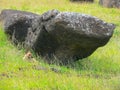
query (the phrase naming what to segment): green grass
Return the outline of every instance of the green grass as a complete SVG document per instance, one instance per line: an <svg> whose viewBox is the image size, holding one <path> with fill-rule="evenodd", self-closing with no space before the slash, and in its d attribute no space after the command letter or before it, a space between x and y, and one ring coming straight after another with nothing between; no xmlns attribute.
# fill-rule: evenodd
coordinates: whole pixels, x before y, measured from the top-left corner
<svg viewBox="0 0 120 90"><path fill-rule="evenodd" d="M39 62L32 63L25 61L22 59L24 55L24 49L20 50L11 44L11 43L7 38L7 37L2 29L0 29L0 90L120 90L120 39L119 41L120 33L120 10L115 8L105 8L99 5L97 0L93 4L87 3L73 3L69 2L69 0L20 0L0 0L0 11L3 9L15 9L29 11L40 14L49 10L53 9L57 9L61 11L67 11L83 13L92 15L97 17L107 22L114 23L116 26L113 37L111 39L107 45L98 49L89 57L82 60L80 60L72 65L66 66L49 65L43 62L43 60L36 57L36 58ZM60 71L58 72L52 71L51 68L56 68ZM41 67L45 67L42 70Z"/></svg>

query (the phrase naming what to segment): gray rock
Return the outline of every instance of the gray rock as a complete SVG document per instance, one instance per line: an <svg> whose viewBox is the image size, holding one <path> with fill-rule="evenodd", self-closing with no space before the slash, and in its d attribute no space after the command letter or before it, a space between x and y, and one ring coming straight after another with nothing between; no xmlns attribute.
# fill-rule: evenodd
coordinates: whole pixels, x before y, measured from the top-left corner
<svg viewBox="0 0 120 90"><path fill-rule="evenodd" d="M1 20L4 24L4 27L3 25L6 35L7 33L15 44L21 43L22 44L23 44L27 35L28 32L32 26L32 23L34 19L39 17L39 15L28 12L15 10L11 10L7 9L9 10L3 10L0 15Z"/></svg>
<svg viewBox="0 0 120 90"><path fill-rule="evenodd" d="M49 36L46 30L45 31L45 27L44 24L49 20L53 18L54 18L54 16L59 12L56 10L52 10L52 12L51 10L49 14L49 12L45 13L39 18L34 19L32 23L32 28L29 29L32 29L28 31L28 35L25 42L27 48L28 47L29 47L33 49L39 53L39 54L43 56L44 54L45 53L49 53L47 52L54 51L52 50L56 47L53 45L55 40L54 41L50 35Z"/></svg>
<svg viewBox="0 0 120 90"><path fill-rule="evenodd" d="M115 7L120 8L120 0L99 0L100 5L105 6L103 7L114 8Z"/></svg>
<svg viewBox="0 0 120 90"><path fill-rule="evenodd" d="M32 15L21 14L17 14L11 15L11 17L6 19L5 22L4 26L5 32L9 34L11 37L15 38L15 40L13 39L11 40L16 41L17 39L17 43L21 42L23 43L24 41L25 48L32 49L37 54L45 58L46 58L47 62L52 63L50 62L54 63L54 59L56 63L57 62L65 64L68 63L72 61L76 61L80 59L85 58L89 56L99 47L103 46L108 42L112 35L115 27L113 24L107 23L95 17L88 15L78 13L70 12L60 12L56 10L52 10L40 15Z"/></svg>
<svg viewBox="0 0 120 90"><path fill-rule="evenodd" d="M86 57L92 54L98 47L103 46L108 42L113 33L113 31L115 27L113 24L109 24L99 19L98 18L83 14L70 12L62 12L57 14L55 14L57 15L53 17L55 18L51 18L45 22L44 27L45 30L47 34L46 37L48 36L52 37L48 39L47 44L43 44L42 46L44 45L48 45L43 47L44 48L43 51L48 51L51 47L50 52L44 53L45 57L46 56L48 55L46 54L55 55L53 56L65 63L70 61L71 60L75 61ZM39 52L41 48L34 50L38 52ZM48 14L48 15L51 13L49 10ZM45 14L41 15L44 16L44 15ZM52 46L53 46L52 49L51 46ZM37 48L39 45L38 43L38 45ZM50 45L51 45L50 47L49 46ZM40 43L40 40L39 41ZM49 43L50 41L50 44Z"/></svg>
<svg viewBox="0 0 120 90"><path fill-rule="evenodd" d="M0 16L0 20L4 20L4 21L11 16L15 14L19 14L31 17L32 18L39 16L39 15L29 12L17 10L8 9L4 9L3 11L2 9Z"/></svg>

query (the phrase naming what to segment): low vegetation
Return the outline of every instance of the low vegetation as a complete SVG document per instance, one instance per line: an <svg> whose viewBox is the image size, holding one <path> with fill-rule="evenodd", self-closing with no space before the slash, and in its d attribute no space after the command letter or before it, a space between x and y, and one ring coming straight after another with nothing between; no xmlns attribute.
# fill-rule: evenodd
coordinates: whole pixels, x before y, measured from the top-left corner
<svg viewBox="0 0 120 90"><path fill-rule="evenodd" d="M97 17L107 22L115 23L116 27L113 36L107 45L96 50L92 55L87 58L78 61L73 64L66 66L52 65L48 65L48 64L43 62L43 59L36 57L34 58L39 62L35 62L33 63L23 60L23 58L25 53L24 49L20 50L17 48L9 41L2 28L2 26L0 30L0 90L120 90L120 39L119 41L120 33L120 10L115 8L105 8L99 5L97 0L92 4L93 3L75 3L71 2L68 0L17 0L0 0L0 11L3 9L12 9L23 10L33 12L39 14L41 14L49 10L53 9L57 9L61 11L66 11L83 13L92 15Z"/></svg>

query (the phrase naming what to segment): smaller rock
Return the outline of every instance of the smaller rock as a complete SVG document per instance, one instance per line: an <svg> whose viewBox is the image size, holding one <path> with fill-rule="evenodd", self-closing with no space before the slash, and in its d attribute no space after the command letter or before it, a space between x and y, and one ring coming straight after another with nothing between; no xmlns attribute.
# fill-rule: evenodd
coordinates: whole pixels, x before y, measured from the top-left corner
<svg viewBox="0 0 120 90"><path fill-rule="evenodd" d="M99 4L105 7L112 8L117 7L115 8L120 8L120 0L99 0Z"/></svg>
<svg viewBox="0 0 120 90"><path fill-rule="evenodd" d="M3 26L5 33L9 35L10 39L12 39L12 42L17 45L20 44L24 44L24 42L29 30L31 30L32 26L33 19L34 21L35 19L36 18L41 17L39 15L31 13L31 12L20 11L16 10L15 10L6 9L2 11L0 15L0 18L3 24Z"/></svg>
<svg viewBox="0 0 120 90"><path fill-rule="evenodd" d="M61 70L57 68L51 67L50 70L56 73L61 73Z"/></svg>

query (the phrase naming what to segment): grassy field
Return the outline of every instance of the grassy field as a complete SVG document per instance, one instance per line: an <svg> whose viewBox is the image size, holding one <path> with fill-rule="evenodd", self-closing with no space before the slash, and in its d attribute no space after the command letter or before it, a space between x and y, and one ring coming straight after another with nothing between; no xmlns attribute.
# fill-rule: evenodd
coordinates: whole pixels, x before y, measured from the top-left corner
<svg viewBox="0 0 120 90"><path fill-rule="evenodd" d="M57 9L61 11L67 11L83 13L92 15L97 17L107 22L115 23L116 27L116 28L113 36L107 45L98 49L89 57L82 60L80 60L72 65L65 66L49 65L43 62L43 60L39 58L35 58L40 62L31 63L23 60L24 52L25 54L24 50L20 50L13 46L7 38L2 29L1 27L0 32L0 90L120 90L120 38L120 9L111 8L105 8L99 5L97 0L92 4L90 3L73 3L68 1L70 0L0 0L0 11L3 9L13 9L29 11L39 14L43 14L42 13L52 9Z"/></svg>

